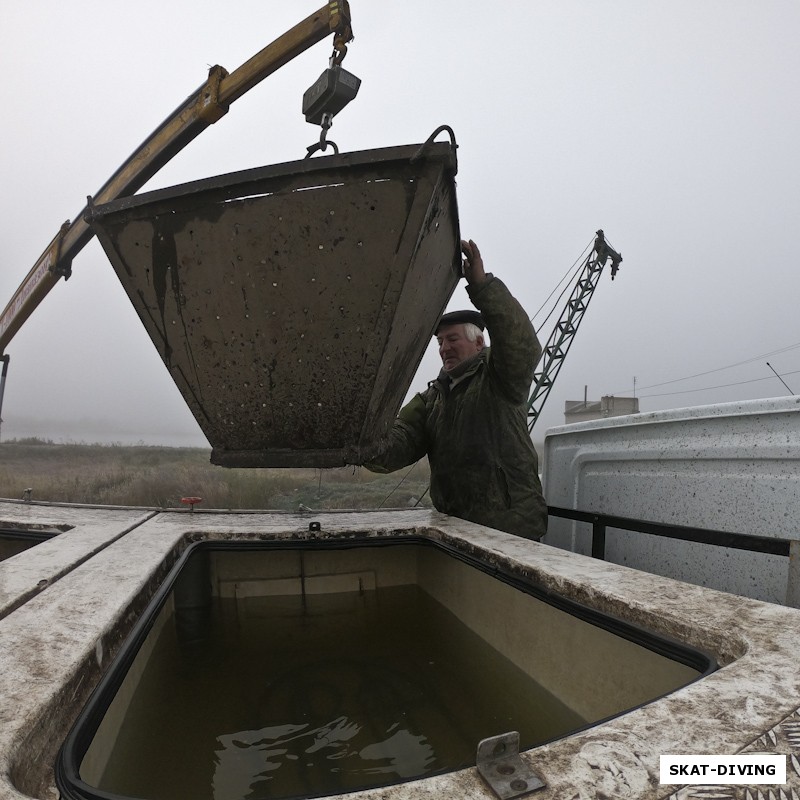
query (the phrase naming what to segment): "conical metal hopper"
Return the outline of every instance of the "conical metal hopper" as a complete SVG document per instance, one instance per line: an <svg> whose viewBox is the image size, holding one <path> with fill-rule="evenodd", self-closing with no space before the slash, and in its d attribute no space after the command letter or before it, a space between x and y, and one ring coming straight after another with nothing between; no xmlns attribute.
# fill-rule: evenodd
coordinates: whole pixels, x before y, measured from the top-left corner
<svg viewBox="0 0 800 800"><path fill-rule="evenodd" d="M227 466L333 466L364 463L377 453L405 395L438 319L457 283L460 272L459 230L454 178L456 170L455 146L448 143L431 143L302 160L213 178L92 207L87 216L149 335L212 447L212 462Z"/></svg>

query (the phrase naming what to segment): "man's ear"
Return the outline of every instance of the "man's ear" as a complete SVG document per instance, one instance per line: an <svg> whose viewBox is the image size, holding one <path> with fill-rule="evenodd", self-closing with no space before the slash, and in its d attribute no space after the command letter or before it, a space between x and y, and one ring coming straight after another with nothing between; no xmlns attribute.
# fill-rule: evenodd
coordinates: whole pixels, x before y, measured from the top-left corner
<svg viewBox="0 0 800 800"><path fill-rule="evenodd" d="M481 335L477 335L475 340L477 347L478 351L481 351L485 346L485 341L483 336Z"/></svg>

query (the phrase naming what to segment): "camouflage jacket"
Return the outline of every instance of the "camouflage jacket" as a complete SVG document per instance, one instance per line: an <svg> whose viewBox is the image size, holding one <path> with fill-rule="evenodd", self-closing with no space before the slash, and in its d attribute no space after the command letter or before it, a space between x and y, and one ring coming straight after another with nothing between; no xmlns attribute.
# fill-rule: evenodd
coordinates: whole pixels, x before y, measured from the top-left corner
<svg viewBox="0 0 800 800"><path fill-rule="evenodd" d="M431 471L431 497L435 508L442 512L524 537L538 539L546 532L547 511L538 474L538 459L527 428L527 404L535 367L543 351L526 313L501 280L489 274L483 284L466 287L471 300L484 317L492 344L470 360L462 377L454 385L445 371L402 408L390 433L388 448L366 467L377 472L391 472L428 455Z"/></svg>

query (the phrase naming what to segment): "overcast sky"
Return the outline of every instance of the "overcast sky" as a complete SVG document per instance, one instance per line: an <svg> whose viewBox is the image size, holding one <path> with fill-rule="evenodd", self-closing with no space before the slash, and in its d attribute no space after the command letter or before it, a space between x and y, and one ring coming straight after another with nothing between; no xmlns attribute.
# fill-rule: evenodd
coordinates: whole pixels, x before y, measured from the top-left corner
<svg viewBox="0 0 800 800"><path fill-rule="evenodd" d="M800 218L800 46L800 3L796 0L533 0L495 3L352 0L354 40L343 65L362 79L360 95L336 119L330 137L345 151L423 142L440 123L453 126L459 145L458 197L462 234L479 243L488 268L504 279L532 317L601 227L625 259L615 282L604 274L537 426L537 440L549 426L563 424L564 401L611 394L638 394L643 411L787 394L767 361L800 393L800 277L795 236ZM0 307L6 303L57 231L170 112L205 80L208 67L218 63L231 71L322 3L236 0L223 6L178 0L126 2L7 0L0 5L0 63L3 79ZM61 440L107 440L205 444L205 440L154 349L96 239L76 258L71 280L58 284L6 349L11 358L3 410L3 437L38 434ZM144 188L151 189L256 166L300 159L319 133L300 114L302 94L326 66L331 47L326 39L234 103L229 114L194 141ZM420 389L438 370L438 358L432 346L412 387ZM470 305L460 287L450 307ZM544 345L557 315L539 330Z"/></svg>

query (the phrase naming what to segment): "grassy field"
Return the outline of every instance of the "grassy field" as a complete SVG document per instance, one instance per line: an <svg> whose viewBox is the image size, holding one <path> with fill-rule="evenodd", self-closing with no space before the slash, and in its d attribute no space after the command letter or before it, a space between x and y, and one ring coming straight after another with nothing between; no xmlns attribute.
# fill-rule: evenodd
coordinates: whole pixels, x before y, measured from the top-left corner
<svg viewBox="0 0 800 800"><path fill-rule="evenodd" d="M233 509L276 509L296 511L302 505L313 509L330 508L366 509L413 506L422 496L419 506L431 507L428 493L429 469L426 461L390 475L376 475L362 468L318 469L231 469L210 465L210 450L195 448L76 444L58 444L38 438L0 442L0 498L21 499L30 487L32 500L55 502L166 507L178 507L183 496L203 497L202 508Z"/></svg>

